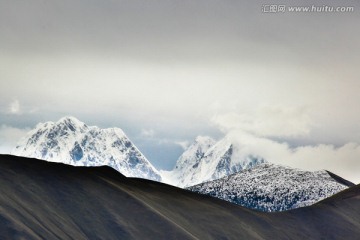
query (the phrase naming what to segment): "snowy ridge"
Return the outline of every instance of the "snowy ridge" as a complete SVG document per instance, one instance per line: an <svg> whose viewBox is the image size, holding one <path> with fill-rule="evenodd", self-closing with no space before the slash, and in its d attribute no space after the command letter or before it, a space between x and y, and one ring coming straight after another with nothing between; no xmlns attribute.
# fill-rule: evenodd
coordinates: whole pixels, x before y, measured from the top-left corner
<svg viewBox="0 0 360 240"><path fill-rule="evenodd" d="M311 205L319 201L347 188L347 186L340 184L325 171L305 171L273 164L265 163L250 169L239 172L220 179L203 183L187 188L188 189L195 192L212 196L250 208L268 212L278 211L282 211Z"/></svg>
<svg viewBox="0 0 360 240"><path fill-rule="evenodd" d="M107 165L117 170L126 176L150 179L158 181L162 181L158 172L145 157L128 138L122 130L118 128L101 129L95 126L88 126L82 122L73 117L65 117L56 122L52 122L40 123L22 139L12 152L12 154L20 156L36 158L54 162L61 162L72 165L79 166L94 166Z"/></svg>
<svg viewBox="0 0 360 240"><path fill-rule="evenodd" d="M185 187L190 186L207 181L218 179L241 170L250 168L262 163L267 162L263 158L244 153L242 151L242 145L240 142L236 141L230 136L226 136L218 142L209 137L197 137L193 144L191 144L187 150L181 155L177 161L176 165L172 171L161 171L164 182L181 187Z"/></svg>

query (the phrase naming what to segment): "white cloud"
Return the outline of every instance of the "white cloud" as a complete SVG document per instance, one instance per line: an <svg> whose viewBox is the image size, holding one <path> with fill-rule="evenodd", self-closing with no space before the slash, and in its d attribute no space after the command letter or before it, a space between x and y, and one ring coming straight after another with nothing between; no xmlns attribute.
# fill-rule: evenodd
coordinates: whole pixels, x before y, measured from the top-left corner
<svg viewBox="0 0 360 240"><path fill-rule="evenodd" d="M15 147L17 142L23 137L24 137L29 130L30 129L22 129L9 126L5 125L1 125L0 128L0 153L7 154L9 154L14 147Z"/></svg>
<svg viewBox="0 0 360 240"><path fill-rule="evenodd" d="M293 161L292 165L303 168L306 167L311 170L322 169L330 170L335 173L356 183L360 183L360 178L359 174L360 170L360 144L351 142L340 147L336 147L332 145L327 145L323 144L312 146L299 147L295 149L291 156L292 157L291 161Z"/></svg>
<svg viewBox="0 0 360 240"><path fill-rule="evenodd" d="M211 120L213 124L219 127L224 133L234 129L238 129L258 136L279 137L292 137L305 136L309 134L311 125L310 117L308 115L305 107L300 107L268 106L264 106L256 109L256 111L243 113L233 112L213 116Z"/></svg>
<svg viewBox="0 0 360 240"><path fill-rule="evenodd" d="M142 129L140 134L142 137L149 138L153 138L155 134L155 131L152 129Z"/></svg>
<svg viewBox="0 0 360 240"><path fill-rule="evenodd" d="M185 150L189 147L190 144L189 141L175 141L175 144L179 145L179 147L180 145L182 149Z"/></svg>
<svg viewBox="0 0 360 240"><path fill-rule="evenodd" d="M340 147L336 147L332 145L324 144L320 144L313 146L303 146L294 148L290 148L287 143L281 143L262 137L255 136L238 130L233 130L227 134L227 137L231 138L233 142L239 146L234 154L240 157L245 156L250 154L261 157L272 163L280 164L303 169L310 170L323 170L323 169L331 171L338 175L355 183L360 183L360 177L358 173L360 172L360 143L348 143Z"/></svg>
<svg viewBox="0 0 360 240"><path fill-rule="evenodd" d="M10 103L8 109L8 113L11 114L20 115L21 113L20 103L19 100L16 99Z"/></svg>

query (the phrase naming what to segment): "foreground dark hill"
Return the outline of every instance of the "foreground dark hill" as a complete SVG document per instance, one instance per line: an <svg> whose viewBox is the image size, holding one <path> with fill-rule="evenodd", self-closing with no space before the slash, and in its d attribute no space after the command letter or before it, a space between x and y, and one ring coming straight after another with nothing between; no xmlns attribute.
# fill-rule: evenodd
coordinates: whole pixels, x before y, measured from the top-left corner
<svg viewBox="0 0 360 240"><path fill-rule="evenodd" d="M313 206L280 213L265 213L253 211L224 201L148 180L126 178L109 167L99 167L93 168L77 167L6 155L0 155L0 239L131 239L360 239L360 186L354 186Z"/></svg>

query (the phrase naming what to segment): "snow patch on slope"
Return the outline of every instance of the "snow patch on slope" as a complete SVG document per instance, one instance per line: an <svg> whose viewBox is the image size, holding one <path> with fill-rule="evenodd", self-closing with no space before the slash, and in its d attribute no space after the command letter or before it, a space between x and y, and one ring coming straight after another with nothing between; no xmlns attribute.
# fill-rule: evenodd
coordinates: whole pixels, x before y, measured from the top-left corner
<svg viewBox="0 0 360 240"><path fill-rule="evenodd" d="M347 186L339 183L325 171L319 171L311 172L273 164L266 163L216 180L207 182L190 187L188 189L195 192L212 196L237 204L250 208L268 212L279 211L283 211L311 205L319 201L347 188Z"/></svg>

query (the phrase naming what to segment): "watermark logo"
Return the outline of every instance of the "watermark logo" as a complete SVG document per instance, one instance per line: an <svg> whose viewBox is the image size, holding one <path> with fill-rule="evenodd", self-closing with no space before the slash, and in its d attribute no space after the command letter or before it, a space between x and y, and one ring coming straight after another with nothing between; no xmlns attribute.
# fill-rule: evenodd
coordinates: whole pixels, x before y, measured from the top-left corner
<svg viewBox="0 0 360 240"><path fill-rule="evenodd" d="M270 4L266 5L262 5L261 9L262 13L283 13L287 12L302 13L345 13L354 12L354 7L352 6L333 6L325 5L317 6L313 5L307 6L290 6L279 4Z"/></svg>

